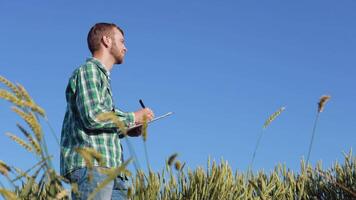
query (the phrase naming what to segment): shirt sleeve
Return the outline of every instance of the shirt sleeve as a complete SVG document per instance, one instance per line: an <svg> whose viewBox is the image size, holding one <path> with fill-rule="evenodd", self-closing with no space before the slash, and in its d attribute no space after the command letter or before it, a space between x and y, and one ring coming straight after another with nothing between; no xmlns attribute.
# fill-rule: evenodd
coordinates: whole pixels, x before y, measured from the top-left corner
<svg viewBox="0 0 356 200"><path fill-rule="evenodd" d="M98 132L96 131L110 132L114 131L117 132L117 128L114 123L110 122L102 122L97 120L97 116L102 113L112 112L112 108L110 108L104 104L103 90L106 89L102 86L100 73L96 66L87 65L87 66L78 71L76 103L81 121L86 130Z"/></svg>
<svg viewBox="0 0 356 200"><path fill-rule="evenodd" d="M118 109L115 109L115 113L119 118L122 122L123 121L126 126L126 127L130 127L135 125L135 116L134 112L124 112Z"/></svg>

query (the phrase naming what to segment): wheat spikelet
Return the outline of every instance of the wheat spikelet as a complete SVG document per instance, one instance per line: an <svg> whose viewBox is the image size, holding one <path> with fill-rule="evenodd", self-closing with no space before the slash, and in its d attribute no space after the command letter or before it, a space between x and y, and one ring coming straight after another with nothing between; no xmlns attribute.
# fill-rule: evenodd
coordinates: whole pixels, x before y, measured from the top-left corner
<svg viewBox="0 0 356 200"><path fill-rule="evenodd" d="M25 120L28 125L30 126L34 133L36 138L39 142L42 140L42 132L41 127L36 118L33 114L34 113L26 113L15 107L12 107L12 110Z"/></svg>
<svg viewBox="0 0 356 200"><path fill-rule="evenodd" d="M110 121L115 124L117 128L121 131L122 134L126 135L127 133L127 129L124 123L112 112L105 112L107 113L102 113L97 116L97 119L102 122L105 122Z"/></svg>
<svg viewBox="0 0 356 200"><path fill-rule="evenodd" d="M35 103L31 102L24 101L23 104L27 107L29 107L32 111L37 113L41 115L43 117L47 116L46 115L44 109L43 109L37 105Z"/></svg>
<svg viewBox="0 0 356 200"><path fill-rule="evenodd" d="M30 135L31 134L27 132L25 128L23 128L20 124L16 124L17 126L23 134L27 137L29 141L32 145L38 155L42 155L41 154L42 151L40 146L39 143Z"/></svg>
<svg viewBox="0 0 356 200"><path fill-rule="evenodd" d="M11 82L4 77L0 75L0 82L4 83L4 84L14 92L17 97L17 98L21 98L21 94L18 88Z"/></svg>
<svg viewBox="0 0 356 200"><path fill-rule="evenodd" d="M182 165L181 164L179 160L178 159L175 163L175 168L178 172L180 170Z"/></svg>
<svg viewBox="0 0 356 200"><path fill-rule="evenodd" d="M285 107L281 107L281 108L270 116L265 122L263 127L264 129L267 128L272 121L276 119L274 118L277 118L285 109Z"/></svg>
<svg viewBox="0 0 356 200"><path fill-rule="evenodd" d="M11 171L10 167L4 162L0 160L0 173L6 176L7 176L9 171Z"/></svg>
<svg viewBox="0 0 356 200"><path fill-rule="evenodd" d="M322 112L326 103L331 97L328 95L325 95L321 96L321 97L318 103L318 111L319 113Z"/></svg>
<svg viewBox="0 0 356 200"><path fill-rule="evenodd" d="M32 152L32 147L27 143L23 140L15 135L8 132L7 131L6 135L16 142L27 150L31 152Z"/></svg>
<svg viewBox="0 0 356 200"><path fill-rule="evenodd" d="M30 102L24 101L19 99L9 92L5 90L1 89L0 90L0 98L2 98L20 107L27 107L31 109L33 111L38 113L42 116L45 117L45 111L40 107L32 102Z"/></svg>
<svg viewBox="0 0 356 200"><path fill-rule="evenodd" d="M15 105L22 107L20 106L24 106L23 102L20 100L15 96L11 93L5 90L1 89L0 90L0 98L2 98L12 103L17 104Z"/></svg>
<svg viewBox="0 0 356 200"><path fill-rule="evenodd" d="M56 195L56 199L58 199L59 200L64 198L65 197L69 196L69 194L67 190L63 190Z"/></svg>
<svg viewBox="0 0 356 200"><path fill-rule="evenodd" d="M179 154L175 153L171 155L168 160L167 164L170 166L172 166L172 165L174 161L178 155Z"/></svg>
<svg viewBox="0 0 356 200"><path fill-rule="evenodd" d="M28 102L33 102L33 99L32 99L27 91L21 84L17 83L17 88L22 97Z"/></svg>

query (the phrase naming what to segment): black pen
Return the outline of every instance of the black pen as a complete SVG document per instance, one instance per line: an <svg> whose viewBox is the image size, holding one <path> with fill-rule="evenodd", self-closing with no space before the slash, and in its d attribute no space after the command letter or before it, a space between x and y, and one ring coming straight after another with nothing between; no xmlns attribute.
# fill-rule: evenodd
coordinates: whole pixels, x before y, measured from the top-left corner
<svg viewBox="0 0 356 200"><path fill-rule="evenodd" d="M139 101L139 102L142 108L145 108L145 106L141 98Z"/></svg>

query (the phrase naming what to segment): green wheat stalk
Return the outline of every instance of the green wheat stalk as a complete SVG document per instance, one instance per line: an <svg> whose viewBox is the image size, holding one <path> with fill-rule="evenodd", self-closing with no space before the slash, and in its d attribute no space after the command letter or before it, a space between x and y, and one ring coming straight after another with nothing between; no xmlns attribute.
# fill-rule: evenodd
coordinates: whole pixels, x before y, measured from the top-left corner
<svg viewBox="0 0 356 200"><path fill-rule="evenodd" d="M263 126L263 128L259 136L255 147L254 150L250 164L249 169L249 171L252 170L253 164L255 159L256 153L260 143L260 141L264 132L264 131L271 123L273 121L285 110L285 107L281 107L280 109L275 112L271 115L269 117L265 122Z"/></svg>
<svg viewBox="0 0 356 200"><path fill-rule="evenodd" d="M322 95L324 96L321 96L320 100L319 100L317 112L315 121L314 122L312 133L312 135L310 143L307 157L307 161L306 164L308 165L312 148L313 143L316 131L316 129L319 118L320 113L323 111L326 103L330 98L330 96L326 95Z"/></svg>

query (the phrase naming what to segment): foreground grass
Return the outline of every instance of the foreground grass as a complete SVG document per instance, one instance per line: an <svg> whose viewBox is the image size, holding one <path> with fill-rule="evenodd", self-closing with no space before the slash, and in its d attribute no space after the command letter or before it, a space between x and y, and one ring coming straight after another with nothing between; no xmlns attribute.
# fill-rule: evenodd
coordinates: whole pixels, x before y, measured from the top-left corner
<svg viewBox="0 0 356 200"><path fill-rule="evenodd" d="M194 200L257 199L356 199L356 158L351 151L345 155L344 163L335 163L331 168L323 170L319 163L315 168L301 161L301 171L297 173L287 169L286 166L278 165L270 174L262 172L254 174L249 171L245 173L233 172L225 160L218 163L208 161L207 169L199 168L192 170L184 168L174 155L169 158L165 169L160 172L150 172L146 174L138 168L132 179L132 186L127 192L129 197L134 200L139 199L155 200L159 199L170 200L177 199ZM34 154L38 161L34 166L25 171L15 167L11 167L6 163L0 160L0 172L6 179L11 187L7 188L0 181L0 194L6 199L69 199L70 192L77 192L77 185L68 181L54 170L52 163L52 158L48 153L40 122L41 117L48 123L45 111L37 105L27 92L24 87L18 84L16 85L0 76L0 81L6 85L9 90L0 89L0 98L8 101L14 105L13 110L28 124L29 130L20 124L16 125L25 138L25 140L15 134L7 133L8 137L30 152ZM120 173L131 174L126 168L128 161L121 166L104 172L109 177L91 194L92 198L97 191ZM91 149L78 149L85 160L90 170L95 162L100 163L101 159L97 152ZM109 115L102 115L100 120L112 120L125 133L126 131L121 122ZM71 191L66 190L64 186L70 184ZM143 136L147 135L146 130L144 125Z"/></svg>

